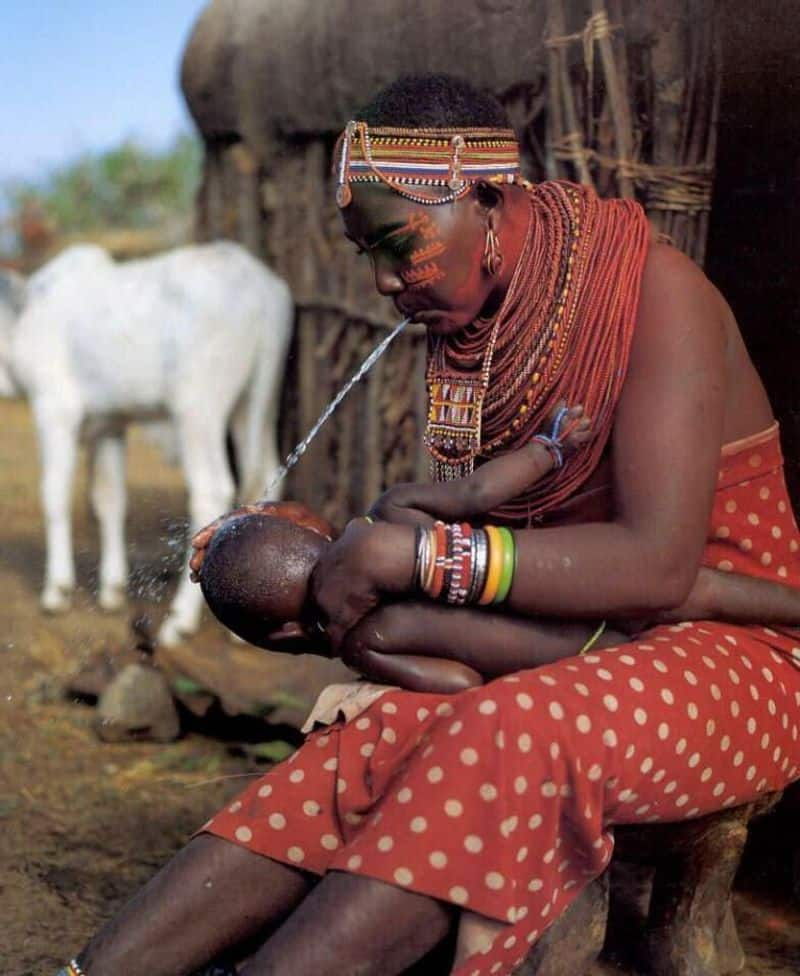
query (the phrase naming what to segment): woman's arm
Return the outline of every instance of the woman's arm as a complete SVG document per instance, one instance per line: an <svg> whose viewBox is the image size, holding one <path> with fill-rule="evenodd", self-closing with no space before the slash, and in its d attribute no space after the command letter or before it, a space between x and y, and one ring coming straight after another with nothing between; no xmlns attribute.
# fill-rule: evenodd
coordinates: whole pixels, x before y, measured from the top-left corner
<svg viewBox="0 0 800 976"><path fill-rule="evenodd" d="M687 598L698 572L714 493L721 446L724 403L725 334L721 301L700 270L676 250L656 245L646 266L628 373L616 413L613 440L614 515L610 522L517 532L518 567L508 601L509 609L527 615L542 613L560 616L618 617L652 613L679 606Z"/></svg>

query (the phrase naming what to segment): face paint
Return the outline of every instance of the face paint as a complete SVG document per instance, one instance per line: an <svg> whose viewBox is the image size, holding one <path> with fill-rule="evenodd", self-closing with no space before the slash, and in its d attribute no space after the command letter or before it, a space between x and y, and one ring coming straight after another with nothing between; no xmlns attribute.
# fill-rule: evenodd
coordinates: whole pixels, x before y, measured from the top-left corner
<svg viewBox="0 0 800 976"><path fill-rule="evenodd" d="M410 289L418 289L430 286L434 283L443 279L446 276L436 262L430 262L419 267L401 271L400 274L403 281L408 285Z"/></svg>
<svg viewBox="0 0 800 976"><path fill-rule="evenodd" d="M446 275L435 259L445 253L446 246L439 236L439 229L429 214L422 211L414 211L405 225L393 234L407 233L417 235L427 242L424 246L413 250L409 258L412 267L400 271L400 276L410 289L419 289L427 287L443 279Z"/></svg>
<svg viewBox="0 0 800 976"><path fill-rule="evenodd" d="M383 294L391 295L400 314L414 317L433 333L444 334L461 329L481 313L496 282L482 270L481 262L485 243L485 218L471 199L439 209L412 204L382 187L355 184L352 204L341 213L347 235L372 261L376 285Z"/></svg>
<svg viewBox="0 0 800 976"><path fill-rule="evenodd" d="M414 267L426 261L430 261L444 253L446 249L445 244L441 241L434 241L434 242L422 248L413 251L410 257L410 262Z"/></svg>
<svg viewBox="0 0 800 976"><path fill-rule="evenodd" d="M418 234L426 240L432 240L439 237L439 229L429 214L424 211L416 211L411 214L407 224L407 230Z"/></svg>

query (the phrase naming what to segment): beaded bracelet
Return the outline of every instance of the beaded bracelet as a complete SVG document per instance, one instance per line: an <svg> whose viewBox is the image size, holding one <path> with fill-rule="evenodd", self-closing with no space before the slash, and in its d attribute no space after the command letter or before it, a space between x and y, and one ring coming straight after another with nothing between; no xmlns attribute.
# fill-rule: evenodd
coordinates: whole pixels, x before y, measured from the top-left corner
<svg viewBox="0 0 800 976"><path fill-rule="evenodd" d="M446 598L449 603L457 605L464 605L468 590L466 583L471 579L471 567L472 563L471 550L472 527L465 523L460 525L456 524L449 527L453 544L452 569L447 583Z"/></svg>
<svg viewBox="0 0 800 976"><path fill-rule="evenodd" d="M542 444L547 450L553 460L554 466L557 469L562 467L564 462L563 455L559 442L547 435L541 434L532 436L531 441Z"/></svg>
<svg viewBox="0 0 800 976"><path fill-rule="evenodd" d="M444 599L452 605L480 604L485 605L502 603L508 597L516 570L517 556L516 542L512 531L505 527L490 526L476 528L464 523L446 524L438 520L430 529L417 528L415 535L415 556L413 582L416 587L432 599Z"/></svg>
<svg viewBox="0 0 800 976"><path fill-rule="evenodd" d="M562 429L570 409L566 406L561 406L556 413L548 433L535 434L530 440L542 444L550 454L556 469L561 468L564 462L564 458L562 448L563 444Z"/></svg>

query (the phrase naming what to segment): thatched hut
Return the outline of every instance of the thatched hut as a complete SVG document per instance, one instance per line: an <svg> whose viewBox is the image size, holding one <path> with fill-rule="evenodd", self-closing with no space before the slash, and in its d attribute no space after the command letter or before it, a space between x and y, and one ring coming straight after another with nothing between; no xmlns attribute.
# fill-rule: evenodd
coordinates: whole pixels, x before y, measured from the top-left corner
<svg viewBox="0 0 800 976"><path fill-rule="evenodd" d="M462 75L495 92L508 107L523 144L528 175L535 179L559 176L595 184L601 193L640 197L655 222L699 261L703 258L711 196L720 72L716 6L713 0L672 0L646 5L615 0L465 0L454 10L439 0L407 0L377 4L364 0L293 0L213 0L202 13L187 44L182 67L183 90L206 147L204 177L198 205L198 237L233 237L264 257L291 282L298 305L297 331L281 429L287 449L307 431L322 408L396 317L389 304L375 295L367 272L341 238L328 172L333 139L366 96L402 73L433 70ZM326 428L295 472L289 490L339 521L361 510L388 483L424 476L428 464L418 447L424 408L422 384L423 336L403 335Z"/></svg>

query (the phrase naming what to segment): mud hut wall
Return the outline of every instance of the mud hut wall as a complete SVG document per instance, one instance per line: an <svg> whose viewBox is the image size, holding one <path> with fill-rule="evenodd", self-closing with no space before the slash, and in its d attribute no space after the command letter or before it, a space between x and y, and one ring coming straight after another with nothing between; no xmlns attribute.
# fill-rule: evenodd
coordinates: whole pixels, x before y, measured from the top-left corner
<svg viewBox="0 0 800 976"><path fill-rule="evenodd" d="M343 237L331 190L329 163L336 126L367 89L385 81L386 64L377 59L367 66L364 45L347 44L357 64L330 64L330 95L322 118L315 85L294 86L283 46L273 43L273 60L246 37L289 37L299 11L251 1L235 7L225 0L215 0L205 12L196 31L202 51L199 66L192 61L193 35L184 63L183 84L199 126L205 127L207 156L198 209L198 236L237 238L289 280L297 305L297 326L286 376L280 442L286 453L305 435L327 403L397 318L389 303L375 294L367 262L359 261ZM694 257L702 261L713 163L714 98L718 83L714 5L710 0L669 0L647 8L621 0L529 4L476 0L474 18L503 7L525 17L533 12L529 47L514 39L526 62L508 76L508 58L484 60L477 68L478 81L492 87L506 104L521 138L526 173L530 178L561 177L594 184L602 195L638 196L654 222ZM337 523L364 510L386 484L425 476L428 462L419 445L424 424L424 337L409 329L350 396L314 442L289 478L285 491L321 509ZM334 30L324 15L312 21L303 40L325 60L319 37ZM313 79L321 71L318 58L301 58ZM213 42L227 44L212 66L208 63ZM353 77L370 78L363 90L351 92ZM309 92L304 109L297 103L298 91ZM213 85L226 89L215 104ZM664 122L665 136L654 130L655 121ZM693 17L699 29L688 30Z"/></svg>

